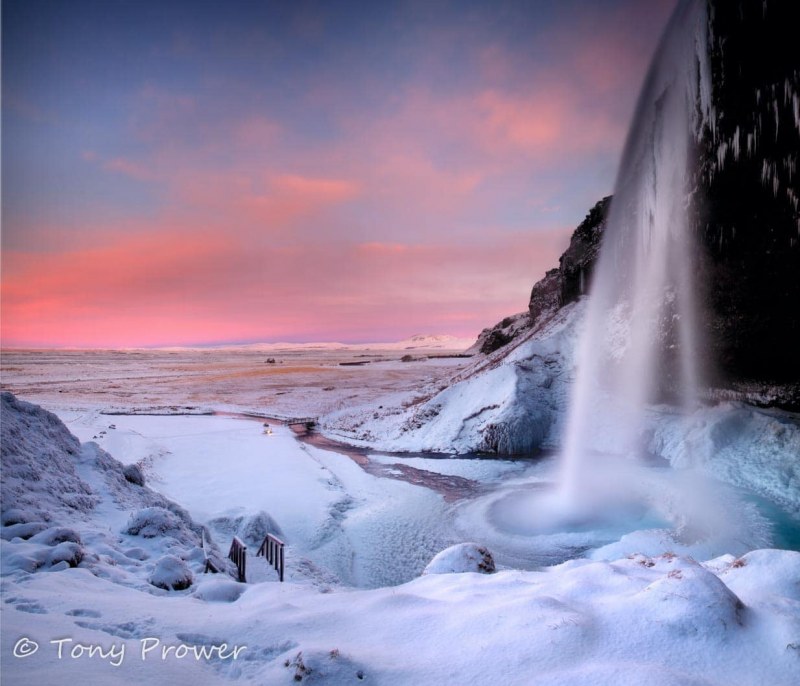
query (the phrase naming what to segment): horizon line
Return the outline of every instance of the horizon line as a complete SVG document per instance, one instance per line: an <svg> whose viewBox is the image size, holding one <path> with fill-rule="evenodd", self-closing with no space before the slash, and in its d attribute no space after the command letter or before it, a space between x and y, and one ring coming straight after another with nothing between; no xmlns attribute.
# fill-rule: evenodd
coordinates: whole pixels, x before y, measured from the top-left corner
<svg viewBox="0 0 800 686"><path fill-rule="evenodd" d="M225 348L238 348L264 346L294 347L299 346L336 346L340 347L355 346L367 346L396 345L401 343L410 342L417 338L424 339L448 339L460 341L477 341L478 335L464 337L451 334L413 334L405 338L399 339L375 340L300 340L296 341L286 340L269 341L265 340L243 341L226 341L179 344L169 343L154 345L106 346L86 346L76 345L64 346L32 344L8 344L0 343L0 352L13 351L65 351L153 351L176 350L209 350Z"/></svg>

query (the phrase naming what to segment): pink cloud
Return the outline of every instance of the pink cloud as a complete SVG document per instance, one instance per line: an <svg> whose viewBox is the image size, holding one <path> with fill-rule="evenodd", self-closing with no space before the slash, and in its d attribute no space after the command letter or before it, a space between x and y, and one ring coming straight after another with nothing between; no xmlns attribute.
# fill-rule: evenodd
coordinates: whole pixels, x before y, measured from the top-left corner
<svg viewBox="0 0 800 686"><path fill-rule="evenodd" d="M353 181L333 178L318 178L303 176L295 174L285 174L272 177L271 182L272 187L277 195L288 196L297 196L312 202L340 202L355 197L359 191L359 185Z"/></svg>
<svg viewBox="0 0 800 686"><path fill-rule="evenodd" d="M358 182L351 179L281 173L245 166L218 171L209 171L180 168L170 175L168 182L171 212L180 217L194 216L226 226L226 234L252 238L253 231L287 235L297 228L299 222L333 211L338 206L357 198L361 190Z"/></svg>
<svg viewBox="0 0 800 686"><path fill-rule="evenodd" d="M550 164L554 156L572 155L589 156L600 150L612 150L618 148L627 128L627 122L622 122L601 112L588 116L582 105L582 98L572 88L558 85L542 88L540 92L525 94L486 91L477 96L474 109L476 116L472 123L476 138L485 145L505 152L510 148L515 148L519 151L545 155Z"/></svg>
<svg viewBox="0 0 800 686"><path fill-rule="evenodd" d="M52 255L12 254L3 275L4 345L49 345L128 346L220 340L307 338L399 338L422 330L441 331L443 326L455 333L470 335L508 313L524 309L532 281L552 265L565 244L569 231L556 230L534 245L526 234L498 235L487 244L448 246L371 242L349 245L310 244L305 246L259 245L228 240L212 231L185 226L164 226L100 247Z"/></svg>
<svg viewBox="0 0 800 686"><path fill-rule="evenodd" d="M477 108L483 119L482 127L490 139L526 148L537 149L547 148L562 143L565 135L566 115L568 111L566 103L552 94L544 98L524 100L507 96L488 90L477 97Z"/></svg>

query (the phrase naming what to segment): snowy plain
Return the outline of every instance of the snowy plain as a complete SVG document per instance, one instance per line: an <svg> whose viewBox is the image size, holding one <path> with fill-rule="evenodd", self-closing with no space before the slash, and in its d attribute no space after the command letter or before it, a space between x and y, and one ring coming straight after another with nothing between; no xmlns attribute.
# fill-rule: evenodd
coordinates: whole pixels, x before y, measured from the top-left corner
<svg viewBox="0 0 800 686"><path fill-rule="evenodd" d="M705 473L719 487L722 517L735 518L736 527L696 541L661 505L594 526L565 531L537 526L536 494L547 495L557 470L557 457L510 460L434 454L399 456L371 449L335 450L298 438L289 428L245 414L320 416L324 427L354 414L379 437L389 421L405 421L459 374L471 386L470 360L439 357L400 362L400 351L304 351L269 353L277 362L267 363L263 351L3 353L3 386L55 412L82 444L74 443L34 409L14 439L30 445L30 454L75 461L76 475L99 502L81 513L63 505L65 489L53 488L53 501L41 501L51 520L3 526L2 683L52 682L115 683L291 683L466 684L470 683L617 684L647 680L655 684L793 684L800 681L800 552L764 549L782 544L767 517L741 494L733 476L724 484L713 477L742 473L736 462L746 434L756 437L762 495L791 518L798 496L796 478L781 461L792 452L798 429L791 420L745 408L719 408L707 427L744 423L748 431L694 429L694 443L716 439L730 456L710 448ZM250 552L247 584L203 572L196 532L204 526L222 554L234 533L246 539ZM497 565L496 573L438 573L442 565L425 568L444 548L469 541L487 547ZM147 538L131 522L134 513L153 507L159 497L175 501L187 514L163 536ZM282 584L252 549L267 528L287 543L287 581ZM175 557L189 569L193 583L186 590L161 590L151 583L162 558ZM653 437L678 467L690 457L680 451L679 429L665 412ZM648 493L670 493L670 480L682 477L662 466L640 474ZM147 488L126 485L108 456L141 467ZM84 557L75 568L66 559L70 540L54 544L59 526L76 532ZM523 347L494 373L509 374L530 354ZM454 410L450 430L471 413L467 406Z"/></svg>

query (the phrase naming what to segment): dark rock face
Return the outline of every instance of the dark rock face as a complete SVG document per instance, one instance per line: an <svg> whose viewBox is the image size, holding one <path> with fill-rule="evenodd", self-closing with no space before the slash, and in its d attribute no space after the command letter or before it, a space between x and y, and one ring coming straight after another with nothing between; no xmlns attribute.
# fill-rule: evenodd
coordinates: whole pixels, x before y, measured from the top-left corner
<svg viewBox="0 0 800 686"><path fill-rule="evenodd" d="M505 346L522 333L530 329L531 321L527 312L517 314L506 317L492 327L484 329L479 335L476 342L468 352L472 353L476 352L487 355Z"/></svg>
<svg viewBox="0 0 800 686"><path fill-rule="evenodd" d="M532 288L529 303L529 317L531 322L538 322L544 314L557 309L562 305L561 299L562 283L561 272L559 268L555 268L547 271L544 278L537 282Z"/></svg>
<svg viewBox="0 0 800 686"><path fill-rule="evenodd" d="M612 197L608 196L596 203L572 235L569 246L559 259L559 267L548 271L545 276L533 286L529 302L528 312L507 317L492 327L483 330L470 351L489 354L505 346L530 329L534 328L548 316L587 293L597 256Z"/></svg>
<svg viewBox="0 0 800 686"><path fill-rule="evenodd" d="M532 326L544 315L572 302L588 292L610 206L611 196L607 196L595 204L581 223L572 234L569 246L559 259L559 267L547 272L544 278L533 286L529 303L529 312Z"/></svg>
<svg viewBox="0 0 800 686"><path fill-rule="evenodd" d="M781 384L800 380L800 226L798 168L800 153L800 51L797 40L796 6L794 2L709 0L714 123L704 131L699 160L700 234L705 253L704 278L708 308L708 340L718 366L719 382L761 381Z"/></svg>
<svg viewBox="0 0 800 686"><path fill-rule="evenodd" d="M578 299L578 297L587 293L600 247L601 239L606 223L611 197L607 196L598 202L590 211L572 235L569 246L559 260L560 264L558 271L559 299L559 306L563 306ZM534 307L534 297L537 288L535 285L531 298L531 311Z"/></svg>

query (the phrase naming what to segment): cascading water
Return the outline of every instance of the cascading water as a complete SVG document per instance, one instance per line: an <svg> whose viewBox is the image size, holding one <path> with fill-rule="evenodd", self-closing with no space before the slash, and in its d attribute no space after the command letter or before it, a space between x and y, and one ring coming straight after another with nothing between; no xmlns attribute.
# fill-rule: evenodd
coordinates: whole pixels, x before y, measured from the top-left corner
<svg viewBox="0 0 800 686"><path fill-rule="evenodd" d="M707 357L722 365L747 359L748 349L736 347L746 321L757 321L748 288L790 304L784 293L796 293L788 266L796 244L795 172L797 116L795 53L783 55L750 73L750 32L755 24L759 31L756 46L767 46L771 35L782 36L788 11L773 12L758 0L731 4L718 0L680 0L651 65L625 149L586 303L566 315L583 319L560 459L537 462L522 475L463 508L460 518L466 536L478 530L500 564L521 567L555 564L579 556L610 560L637 553L656 555L669 551L707 560L724 553L736 554L775 543L772 522L781 522L748 497L747 482L761 466L755 448L752 463L741 468L760 434L747 438L736 414L721 422L727 408L698 407L698 387L710 387L702 375ZM774 428L776 463L787 467L772 479L789 485L794 467L788 428ZM758 331L783 331L787 340L795 340L792 327L762 326ZM744 130L751 138L746 156L736 141ZM767 266L776 265L777 287L764 288L772 275ZM740 442L742 455L727 449L727 441ZM740 213L748 218L740 234L736 231ZM742 271L741 264L756 265L755 276ZM784 175L779 179L760 172L762 167ZM746 89L734 80L749 74ZM787 184L788 205L778 193ZM700 329L715 333L705 340ZM723 298L733 285L733 298Z"/></svg>
<svg viewBox="0 0 800 686"><path fill-rule="evenodd" d="M696 401L698 380L698 336L695 274L698 268L692 230L695 225L692 194L696 145L704 128L713 125L705 0L685 0L679 4L656 54L641 95L620 168L600 255L591 286L585 325L577 353L577 376L573 389L564 444L561 496L565 506L580 503L582 508L605 489L597 486L607 468L597 450L630 458L643 455L642 435L647 405L667 390L687 409Z"/></svg>

